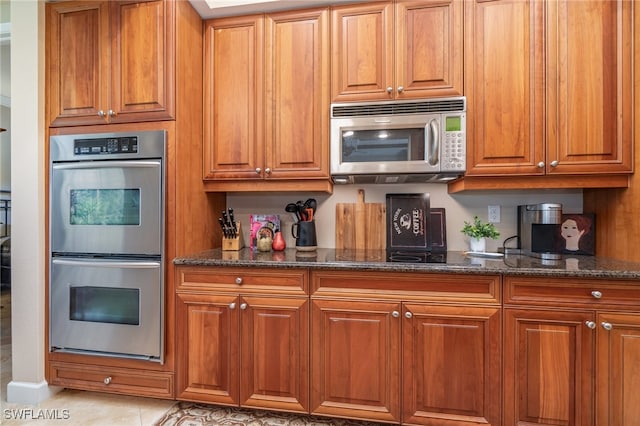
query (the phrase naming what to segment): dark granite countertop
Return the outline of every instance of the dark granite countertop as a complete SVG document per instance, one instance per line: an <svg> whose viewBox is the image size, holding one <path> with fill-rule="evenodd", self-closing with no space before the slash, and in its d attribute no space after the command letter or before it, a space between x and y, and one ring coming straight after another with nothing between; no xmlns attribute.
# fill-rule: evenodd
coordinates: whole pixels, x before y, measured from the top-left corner
<svg viewBox="0 0 640 426"><path fill-rule="evenodd" d="M301 252L291 248L281 252L258 252L245 248L239 251L223 251L219 249L213 249L174 259L175 265L287 268L337 269L371 271L495 274L612 279L639 280L640 285L640 263L628 262L594 256L565 256L560 260L548 261L526 256L508 254L506 257L490 258L471 256L461 252L444 252L440 263L399 263L388 261L386 251L368 251L321 249L311 252Z"/></svg>

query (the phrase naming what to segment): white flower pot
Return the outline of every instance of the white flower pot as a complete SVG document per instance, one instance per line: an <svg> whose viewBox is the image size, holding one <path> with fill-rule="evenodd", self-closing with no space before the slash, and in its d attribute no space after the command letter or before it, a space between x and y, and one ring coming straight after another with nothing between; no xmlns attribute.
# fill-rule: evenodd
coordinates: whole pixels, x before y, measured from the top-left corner
<svg viewBox="0 0 640 426"><path fill-rule="evenodd" d="M486 238L471 238L470 241L470 251L475 252L485 252L486 250Z"/></svg>

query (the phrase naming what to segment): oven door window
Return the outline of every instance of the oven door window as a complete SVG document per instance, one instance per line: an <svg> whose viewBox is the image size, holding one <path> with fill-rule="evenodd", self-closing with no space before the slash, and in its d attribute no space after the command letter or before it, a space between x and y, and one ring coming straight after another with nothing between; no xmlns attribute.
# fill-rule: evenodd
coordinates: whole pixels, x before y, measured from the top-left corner
<svg viewBox="0 0 640 426"><path fill-rule="evenodd" d="M349 163L374 162L392 162L425 161L425 128L408 128L406 129L351 130L342 130L341 154L342 162Z"/></svg>
<svg viewBox="0 0 640 426"><path fill-rule="evenodd" d="M83 286L83 287L70 287L70 319L76 321L83 321L103 323L135 325L140 325L140 290L132 288L118 288Z"/></svg>
<svg viewBox="0 0 640 426"><path fill-rule="evenodd" d="M69 210L70 214L69 223L72 225L140 225L140 208L141 204L140 195L140 188L136 189L71 189L69 199L70 203Z"/></svg>

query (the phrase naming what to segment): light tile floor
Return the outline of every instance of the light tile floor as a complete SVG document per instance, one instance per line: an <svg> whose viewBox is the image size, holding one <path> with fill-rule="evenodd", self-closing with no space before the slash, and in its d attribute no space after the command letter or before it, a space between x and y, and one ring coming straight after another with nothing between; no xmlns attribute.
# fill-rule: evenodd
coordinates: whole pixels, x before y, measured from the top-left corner
<svg viewBox="0 0 640 426"><path fill-rule="evenodd" d="M3 288L0 295L0 425L31 425L46 426L50 425L115 426L151 426L176 402L151 398L133 397L65 389L36 406L10 403L6 402L6 387L11 378L11 362L10 315L11 306L10 293Z"/></svg>

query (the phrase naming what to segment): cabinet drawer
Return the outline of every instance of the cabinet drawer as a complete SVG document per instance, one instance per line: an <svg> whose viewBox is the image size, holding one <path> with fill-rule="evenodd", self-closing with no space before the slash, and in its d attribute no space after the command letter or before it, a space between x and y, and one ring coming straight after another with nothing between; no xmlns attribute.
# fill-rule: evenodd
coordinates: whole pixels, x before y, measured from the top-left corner
<svg viewBox="0 0 640 426"><path fill-rule="evenodd" d="M173 374L168 373L145 371L120 368L86 366L75 364L58 363L52 362L50 366L50 384L75 389L134 395L169 399L173 399Z"/></svg>
<svg viewBox="0 0 640 426"><path fill-rule="evenodd" d="M571 306L593 308L610 305L631 307L637 310L640 303L640 282L628 280L613 280L568 278L564 279L543 277L507 277L503 278L505 283L505 304L555 306Z"/></svg>
<svg viewBox="0 0 640 426"><path fill-rule="evenodd" d="M439 274L421 273L368 272L345 271L311 271L312 295L317 296L373 298L382 297L386 299L434 301L441 302L496 304L501 302L500 287L500 276L496 275Z"/></svg>
<svg viewBox="0 0 640 426"><path fill-rule="evenodd" d="M178 291L193 290L206 290L229 291L236 293L240 292L244 294L269 292L273 294L307 294L308 284L308 275L306 269L290 270L272 269L203 267L177 267Z"/></svg>

